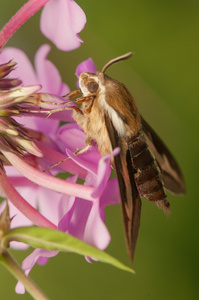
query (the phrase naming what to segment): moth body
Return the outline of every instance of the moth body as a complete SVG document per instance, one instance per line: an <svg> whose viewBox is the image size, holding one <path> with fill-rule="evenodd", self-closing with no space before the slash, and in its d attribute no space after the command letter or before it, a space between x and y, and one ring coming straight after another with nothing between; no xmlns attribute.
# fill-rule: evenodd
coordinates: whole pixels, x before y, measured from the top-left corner
<svg viewBox="0 0 199 300"><path fill-rule="evenodd" d="M110 89L113 79L100 72L96 74L85 72L80 75L79 81L79 85L83 95L83 97L94 96L94 100L89 100L82 103L81 108L83 114L81 115L77 112L73 110L73 117L81 128L82 127L86 134L86 144L90 144L94 139L102 156L112 152L112 148L105 123L105 113L107 113L112 121L115 128L120 138L125 140L136 134L139 128L141 128L140 115L131 95L124 85L115 80L113 90ZM96 83L97 89L94 93L90 92L88 88L90 83ZM132 106L136 113L136 118L128 112L129 106ZM118 108L114 106L116 96L120 97L120 103L117 103ZM120 91L121 84L124 91L123 91L122 95ZM90 106L92 107L88 113L87 111ZM124 116L127 110L127 118ZM126 95L126 99L124 99L124 92ZM118 92L118 95L114 94Z"/></svg>
<svg viewBox="0 0 199 300"><path fill-rule="evenodd" d="M112 158L111 164L115 169L117 174L120 191L125 235L128 253L132 263L133 260L140 224L141 208L141 196L151 201L168 213L170 206L165 192L165 188L176 194L185 194L185 183L181 172L176 162L166 147L152 129L141 116L132 95L123 84L118 81L107 76L104 72L111 64L130 57L133 53L129 53L125 55L112 60L102 69L102 72L93 73L85 72L80 75L79 84L83 97L77 98L77 103L82 103L80 109L73 110L73 117L86 134L86 144L92 144L92 140L96 142L101 155L110 154L115 147L120 147L120 153L116 157Z"/></svg>

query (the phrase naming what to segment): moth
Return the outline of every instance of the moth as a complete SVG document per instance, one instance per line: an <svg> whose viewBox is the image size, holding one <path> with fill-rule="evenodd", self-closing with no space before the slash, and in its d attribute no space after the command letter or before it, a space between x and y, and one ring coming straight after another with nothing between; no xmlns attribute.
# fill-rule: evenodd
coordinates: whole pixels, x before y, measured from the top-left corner
<svg viewBox="0 0 199 300"><path fill-rule="evenodd" d="M102 71L97 73L83 72L79 78L79 90L73 92L68 95L70 99L82 92L82 96L76 99L76 103L81 103L80 107L73 107L73 117L86 134L86 139L85 143L88 145L85 150L95 141L101 154L104 155L111 153L114 148L119 147L121 151L116 157L112 158L111 165L116 171L119 185L123 218L125 237L128 254L131 262L133 262L140 224L141 210L141 196L154 203L168 214L170 209L170 205L165 192L166 189L175 194L185 194L185 183L182 174L178 165L167 148L157 135L140 114L133 97L124 84L106 75L105 72L111 65L131 57L132 53L128 53L110 61L103 67Z"/></svg>

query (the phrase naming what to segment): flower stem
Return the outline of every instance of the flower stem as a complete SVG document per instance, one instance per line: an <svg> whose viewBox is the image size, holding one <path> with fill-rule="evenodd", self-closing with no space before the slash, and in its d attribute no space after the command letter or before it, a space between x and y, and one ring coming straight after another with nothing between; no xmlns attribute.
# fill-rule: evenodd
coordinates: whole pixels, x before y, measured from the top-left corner
<svg viewBox="0 0 199 300"><path fill-rule="evenodd" d="M24 272L21 268L8 251L4 249L0 256L0 261L12 274L15 278L21 282L29 293L34 299L47 300L49 299L37 286L28 275L27 277Z"/></svg>
<svg viewBox="0 0 199 300"><path fill-rule="evenodd" d="M11 18L1 31L0 34L0 50L3 48L12 35L16 32L18 28L22 25L33 15L50 0L30 0L20 8L15 15Z"/></svg>

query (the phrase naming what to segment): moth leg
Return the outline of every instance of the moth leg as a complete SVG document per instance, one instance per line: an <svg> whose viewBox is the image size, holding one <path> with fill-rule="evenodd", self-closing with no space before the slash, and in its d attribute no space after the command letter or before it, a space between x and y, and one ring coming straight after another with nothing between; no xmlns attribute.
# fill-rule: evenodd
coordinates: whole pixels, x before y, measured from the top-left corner
<svg viewBox="0 0 199 300"><path fill-rule="evenodd" d="M80 89L76 90L75 90L63 96L63 97L67 97L67 98L71 99L75 97L80 93Z"/></svg>
<svg viewBox="0 0 199 300"><path fill-rule="evenodd" d="M85 97L80 97L76 99L76 103L81 103L92 100L93 101L95 97L93 96L87 96Z"/></svg>
<svg viewBox="0 0 199 300"><path fill-rule="evenodd" d="M94 102L94 98L91 99L91 104L90 105L86 110L87 113L90 113Z"/></svg>
<svg viewBox="0 0 199 300"><path fill-rule="evenodd" d="M81 97L76 99L76 103L90 102L89 101L91 102L89 103L88 106L85 111L86 113L90 113L94 102L95 96L87 96L85 97Z"/></svg>
<svg viewBox="0 0 199 300"><path fill-rule="evenodd" d="M78 149L73 153L76 155L83 154L83 153L87 152L87 151L92 145L93 144L88 144L88 145L80 149Z"/></svg>
<svg viewBox="0 0 199 300"><path fill-rule="evenodd" d="M83 113L81 109L79 107L75 106L71 106L70 108L76 111L76 112L81 114L82 116L83 114Z"/></svg>
<svg viewBox="0 0 199 300"><path fill-rule="evenodd" d="M43 111L43 113L48 113L47 118L48 118L53 114L61 111L73 109L75 111L79 114L83 115L83 113L81 109L79 107L75 106L69 106L71 107L67 107L59 108L47 111Z"/></svg>

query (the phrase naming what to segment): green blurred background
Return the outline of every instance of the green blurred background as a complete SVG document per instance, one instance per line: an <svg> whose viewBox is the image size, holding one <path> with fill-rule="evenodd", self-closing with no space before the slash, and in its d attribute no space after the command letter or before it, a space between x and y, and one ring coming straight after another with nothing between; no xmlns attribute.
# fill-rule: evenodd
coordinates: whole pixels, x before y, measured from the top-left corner
<svg viewBox="0 0 199 300"><path fill-rule="evenodd" d="M199 0L184 1L132 0L115 1L109 0L93 1L76 0L87 14L87 24L84 30L80 35L84 42L80 48L68 53L59 51L52 45L50 58L60 70L63 80L68 83L71 89L75 88L76 79L74 74L76 65L91 56L99 69L110 59L130 51L136 52L134 56L129 60L113 66L107 71L109 75L125 83L134 96L141 113L165 142L175 155L183 171L187 186L187 193L185 197L168 196L171 206L171 215L168 219L156 206L144 199L142 213L141 228L133 267L136 271L136 275L131 275L100 263L88 264L82 257L72 254L60 254L56 257L51 259L46 266L35 266L31 273L32 277L48 295L52 299L113 299L117 300L130 299L166 299L199 299L199 268L198 249L199 245L198 236L199 227L198 214L199 207L198 194L198 175L199 171L198 158L198 112L199 106L198 95L199 49ZM39 28L39 13L30 20L13 36L8 45L22 48L32 60L37 49L42 43L50 42L41 35ZM124 241L120 206L106 208L106 223L112 235L112 239L107 251L125 263L129 264ZM2 299L18 299L23 297L15 294L14 289L16 280L0 265L0 293ZM0 28L4 25L8 20L25 1L10 0L6 1L1 0L0 9ZM19 263L26 256L27 252L13 252ZM25 293L24 300L32 298Z"/></svg>

